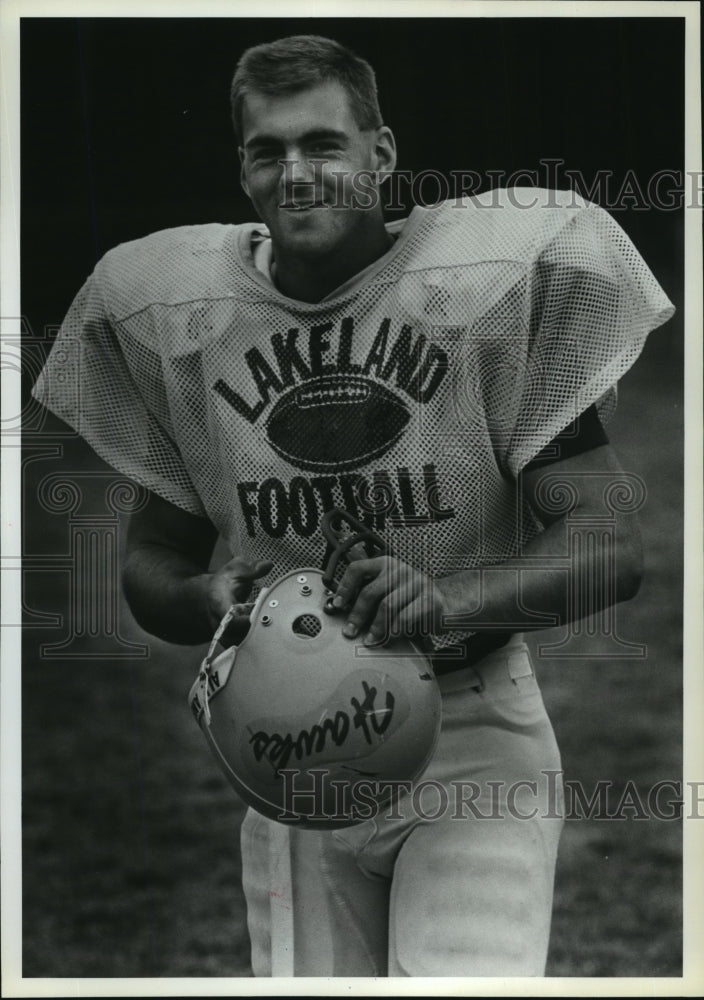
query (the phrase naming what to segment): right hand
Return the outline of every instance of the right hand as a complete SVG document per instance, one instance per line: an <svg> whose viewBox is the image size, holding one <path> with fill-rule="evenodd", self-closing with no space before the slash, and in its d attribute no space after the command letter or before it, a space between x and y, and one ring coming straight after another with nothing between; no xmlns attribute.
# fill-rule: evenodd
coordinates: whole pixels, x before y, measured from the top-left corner
<svg viewBox="0 0 704 1000"><path fill-rule="evenodd" d="M216 629L223 617L232 605L244 602L251 592L253 582L269 573L273 567L272 561L256 560L247 560L241 557L235 557L208 577L206 596L207 607L213 631ZM229 646L241 642L249 628L249 614L252 607L244 605L241 614L237 614L228 627L221 639L222 645Z"/></svg>

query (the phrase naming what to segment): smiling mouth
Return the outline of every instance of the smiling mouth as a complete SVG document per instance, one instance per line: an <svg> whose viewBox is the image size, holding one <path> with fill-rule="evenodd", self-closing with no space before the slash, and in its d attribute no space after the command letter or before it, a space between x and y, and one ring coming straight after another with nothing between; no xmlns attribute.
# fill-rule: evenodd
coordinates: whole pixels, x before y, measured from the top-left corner
<svg viewBox="0 0 704 1000"><path fill-rule="evenodd" d="M281 203L279 207L287 211L296 212L302 212L309 211L316 208L322 208L327 207L324 202L317 201L317 202L302 203L300 202L287 202Z"/></svg>

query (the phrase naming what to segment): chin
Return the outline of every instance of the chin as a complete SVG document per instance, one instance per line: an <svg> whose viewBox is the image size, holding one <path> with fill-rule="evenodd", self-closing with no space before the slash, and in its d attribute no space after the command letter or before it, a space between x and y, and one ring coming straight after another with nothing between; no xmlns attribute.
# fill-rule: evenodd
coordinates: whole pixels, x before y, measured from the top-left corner
<svg viewBox="0 0 704 1000"><path fill-rule="evenodd" d="M274 243L286 252L294 252L298 254L309 256L323 256L335 251L345 241L345 234L331 229L329 226L311 225L304 226L278 226L270 229Z"/></svg>

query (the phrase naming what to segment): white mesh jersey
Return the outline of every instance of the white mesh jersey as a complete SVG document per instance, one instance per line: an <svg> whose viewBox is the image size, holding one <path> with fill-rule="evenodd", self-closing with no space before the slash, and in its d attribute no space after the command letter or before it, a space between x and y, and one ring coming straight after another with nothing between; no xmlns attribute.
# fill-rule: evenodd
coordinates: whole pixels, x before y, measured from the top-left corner
<svg viewBox="0 0 704 1000"><path fill-rule="evenodd" d="M669 318L674 309L622 228L604 210L569 193L526 188L491 191L484 195L413 210L407 220L389 225L398 238L383 257L318 304L308 304L283 296L254 266L251 241L262 225L207 225L166 230L107 252L76 297L33 393L79 432L107 463L188 512L209 518L236 553L274 560L276 573L322 561L324 547L317 525L324 510L339 505L369 521L387 540L393 552L434 576L511 557L540 527L517 499L516 477L520 469L592 402L600 403L639 354L649 331Z"/></svg>

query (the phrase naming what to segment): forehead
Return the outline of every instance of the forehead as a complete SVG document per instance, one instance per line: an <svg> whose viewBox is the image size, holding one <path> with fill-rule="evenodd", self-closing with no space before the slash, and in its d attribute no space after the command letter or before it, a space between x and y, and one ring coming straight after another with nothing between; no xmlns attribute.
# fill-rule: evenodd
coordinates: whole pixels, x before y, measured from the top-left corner
<svg viewBox="0 0 704 1000"><path fill-rule="evenodd" d="M312 87L289 94L269 95L254 91L245 95L242 108L242 140L244 145L260 136L291 139L310 131L322 131L329 129L354 134L360 131L352 111L349 96L343 86L338 81L327 81Z"/></svg>

